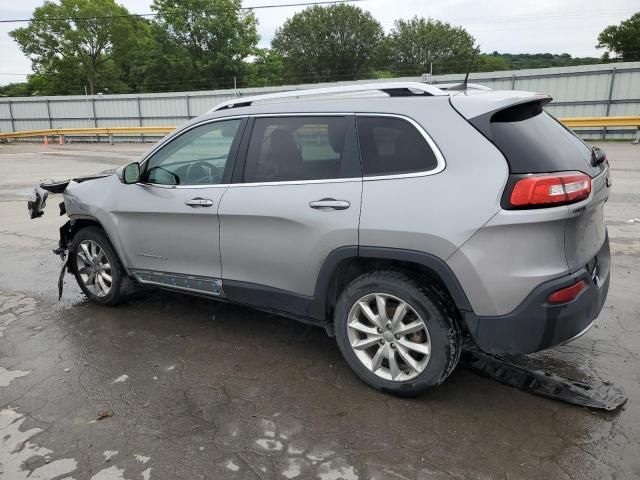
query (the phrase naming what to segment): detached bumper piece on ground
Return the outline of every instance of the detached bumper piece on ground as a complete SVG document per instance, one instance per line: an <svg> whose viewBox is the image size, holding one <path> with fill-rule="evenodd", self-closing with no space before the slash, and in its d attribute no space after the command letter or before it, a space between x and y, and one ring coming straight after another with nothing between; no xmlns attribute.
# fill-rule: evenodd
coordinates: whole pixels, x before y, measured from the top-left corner
<svg viewBox="0 0 640 480"><path fill-rule="evenodd" d="M562 377L546 371L530 369L510 363L498 356L493 356L474 350L465 350L459 363L466 368L483 376L488 377L510 386L538 395L576 405L607 411L614 411L626 403L627 398L622 389L609 382L594 380L587 382Z"/></svg>

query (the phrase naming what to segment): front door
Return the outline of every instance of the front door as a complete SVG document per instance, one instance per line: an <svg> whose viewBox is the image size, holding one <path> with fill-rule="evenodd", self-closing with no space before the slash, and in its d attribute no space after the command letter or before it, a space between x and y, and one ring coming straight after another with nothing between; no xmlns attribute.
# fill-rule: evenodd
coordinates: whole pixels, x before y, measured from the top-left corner
<svg viewBox="0 0 640 480"><path fill-rule="evenodd" d="M218 210L223 195L228 185L240 135L246 119L230 119L197 125L166 143L145 160L141 182L123 189L114 213L128 266L138 281L207 293L218 294L221 274Z"/></svg>
<svg viewBox="0 0 640 480"><path fill-rule="evenodd" d="M357 249L362 181L355 139L353 115L308 115L263 116L253 119L250 139L243 141L236 171L240 170L241 175L227 190L220 206L221 239L224 291L228 298L262 307L280 310L299 315L306 315L306 300L313 295L319 271L328 255L337 248L349 246Z"/></svg>

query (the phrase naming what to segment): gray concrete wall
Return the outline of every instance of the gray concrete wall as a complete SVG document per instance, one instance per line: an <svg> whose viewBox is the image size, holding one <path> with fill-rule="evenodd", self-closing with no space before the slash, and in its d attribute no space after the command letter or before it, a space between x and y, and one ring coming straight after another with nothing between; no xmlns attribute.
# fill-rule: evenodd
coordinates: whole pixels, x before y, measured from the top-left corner
<svg viewBox="0 0 640 480"><path fill-rule="evenodd" d="M333 83L193 92L81 96L28 97L0 98L0 132L71 127L145 126L174 126L203 113L219 102L235 97L288 90L353 83L358 82L338 82ZM544 92L554 97L554 101L548 106L548 110L557 117L640 115L640 62L623 63L510 71L475 73L470 75L470 81L482 84L495 89L511 89ZM631 138L634 134L632 130L610 129L607 133L607 138ZM464 75L443 75L432 78L434 83L460 81ZM580 131L587 138L600 138L603 132L598 129ZM390 80L421 80L417 76Z"/></svg>

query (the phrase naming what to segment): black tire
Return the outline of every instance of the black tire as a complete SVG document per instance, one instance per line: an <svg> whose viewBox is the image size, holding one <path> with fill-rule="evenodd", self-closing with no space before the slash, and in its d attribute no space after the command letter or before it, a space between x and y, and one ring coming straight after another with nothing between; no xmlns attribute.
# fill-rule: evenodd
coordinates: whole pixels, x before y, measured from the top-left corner
<svg viewBox="0 0 640 480"><path fill-rule="evenodd" d="M75 233L69 246L68 252L69 256L69 269L74 275L78 284L86 296L92 301L100 304L112 306L119 304L125 301L130 297L134 290L134 285L131 279L127 275L111 243L102 228L92 226L83 228ZM80 246L83 241L91 241L96 243L105 254L111 267L110 269L111 283L109 291L106 295L100 296L90 290L82 279L78 266L77 252Z"/></svg>
<svg viewBox="0 0 640 480"><path fill-rule="evenodd" d="M457 320L457 312L446 293L436 288L430 287L427 279L416 280L402 271L380 270L361 275L351 282L341 294L337 302L334 314L334 328L338 346L347 363L362 380L375 389L401 396L415 396L439 385L452 373L460 358L462 337ZM431 353L426 366L420 374L408 380L390 380L380 377L363 364L354 351L348 336L349 313L356 301L372 293L380 293L393 296L407 303L424 321L431 344Z"/></svg>

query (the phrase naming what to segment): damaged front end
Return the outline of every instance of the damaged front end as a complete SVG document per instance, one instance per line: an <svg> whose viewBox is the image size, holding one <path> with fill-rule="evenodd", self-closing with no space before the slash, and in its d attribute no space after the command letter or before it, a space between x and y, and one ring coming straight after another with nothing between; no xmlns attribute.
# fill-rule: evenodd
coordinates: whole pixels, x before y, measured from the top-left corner
<svg viewBox="0 0 640 480"><path fill-rule="evenodd" d="M49 193L63 193L67 187L71 180L64 180L66 181L50 182L44 182L34 188L34 199L27 202L29 214L31 219L39 218L43 215ZM60 205L61 210L59 215L64 215L64 201Z"/></svg>
<svg viewBox="0 0 640 480"><path fill-rule="evenodd" d="M80 183L105 177L114 173L113 169L96 175L82 177L60 181L45 181L34 187L34 198L27 203L30 219L35 219L43 216L49 194L63 194L71 182ZM63 262L58 281L59 300L61 298L63 289L65 272L68 271L68 248L72 235L72 221L70 220L59 228L59 235L58 247L53 249L53 253L59 256ZM66 209L64 201L59 203L59 216L66 215Z"/></svg>
<svg viewBox="0 0 640 480"><path fill-rule="evenodd" d="M58 194L62 194L71 182L80 183L105 177L114 174L116 170L108 170L94 175L58 181L51 180L42 182L34 188L34 199L27 202L29 214L31 219L39 218L43 215L49 193ZM60 202L60 215L64 215L66 211L64 207L64 202Z"/></svg>
<svg viewBox="0 0 640 480"><path fill-rule="evenodd" d="M49 193L59 194L64 192L70 182L70 180L55 182L44 182L34 188L34 199L27 202L29 214L31 219L39 218L43 215ZM58 280L59 301L62 295L64 282L64 275L67 270L68 260L67 252L69 239L71 231L71 222L67 221L64 225L60 227L60 237L57 248L52 251L60 257L63 263L61 269ZM59 203L60 215L64 215L66 211L64 202Z"/></svg>

